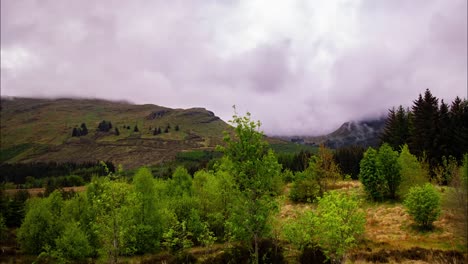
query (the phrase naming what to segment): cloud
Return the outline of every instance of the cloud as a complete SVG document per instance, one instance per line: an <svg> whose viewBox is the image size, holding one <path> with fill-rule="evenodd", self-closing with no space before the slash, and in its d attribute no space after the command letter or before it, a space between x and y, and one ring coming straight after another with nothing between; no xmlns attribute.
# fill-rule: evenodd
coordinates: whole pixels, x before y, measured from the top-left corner
<svg viewBox="0 0 468 264"><path fill-rule="evenodd" d="M231 105L237 105L239 112L250 111L253 117L262 121L264 130L269 134L317 134L332 131L345 121L379 116L392 106L402 104L409 105L425 88L430 88L435 95L449 101L456 96L466 97L467 77L467 2L463 0L396 1L366 0L307 1L303 0L281 1L250 0L236 1L126 1L120 0L98 1L61 1L1 0L1 94L12 96L79 96L132 101L136 103L150 103L173 107L206 107L227 121L232 114Z"/></svg>

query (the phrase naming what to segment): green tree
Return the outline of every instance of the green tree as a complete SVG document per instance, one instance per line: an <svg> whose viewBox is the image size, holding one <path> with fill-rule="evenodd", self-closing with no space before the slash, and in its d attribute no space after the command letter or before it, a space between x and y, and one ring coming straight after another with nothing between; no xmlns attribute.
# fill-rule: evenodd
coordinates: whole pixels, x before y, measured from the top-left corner
<svg viewBox="0 0 468 264"><path fill-rule="evenodd" d="M23 251L30 254L40 254L47 246L51 247L55 247L55 240L60 234L63 227L63 223L59 221L63 202L61 195L58 191L54 191L48 198L37 198L29 200L27 204L27 210L25 218L21 226L18 231L18 241Z"/></svg>
<svg viewBox="0 0 468 264"><path fill-rule="evenodd" d="M396 194L401 182L401 168L398 162L398 152L392 150L389 144L384 144L379 148L377 162L378 171L379 177L385 179L386 187L390 199L396 199Z"/></svg>
<svg viewBox="0 0 468 264"><path fill-rule="evenodd" d="M234 127L235 136L233 138L229 133L225 133L224 139L227 146L218 148L224 152L226 159L229 159L232 165L229 169L229 173L234 174L234 180L240 192L233 204L232 214L227 224L232 235L235 239L253 242L253 249L254 263L259 263L259 253L258 248L260 239L268 234L270 227L268 224L268 218L276 206L271 197L273 186L273 180L276 175L280 175L281 167L278 163L273 153L268 151L268 145L264 138L263 133L259 131L260 121L255 122L250 120L250 113L243 117L240 117L235 114L231 122Z"/></svg>
<svg viewBox="0 0 468 264"><path fill-rule="evenodd" d="M360 179L368 196L375 201L382 201L386 192L386 185L385 178L379 173L377 164L378 158L377 152L374 148L369 148L364 154L364 156L360 163Z"/></svg>
<svg viewBox="0 0 468 264"><path fill-rule="evenodd" d="M404 202L404 206L405 205L409 214L419 226L425 229L432 229L432 224L439 216L441 212L440 196L435 187L428 183L423 186L416 186L411 188Z"/></svg>
<svg viewBox="0 0 468 264"><path fill-rule="evenodd" d="M135 132L139 132L139 130L137 125L135 125L134 128L133 132L134 131Z"/></svg>
<svg viewBox="0 0 468 264"><path fill-rule="evenodd" d="M115 135L118 136L120 135L120 132L118 128L116 126L115 129Z"/></svg>
<svg viewBox="0 0 468 264"><path fill-rule="evenodd" d="M86 234L80 228L78 222L68 222L64 227L63 233L55 241L56 246L56 250L60 256L68 260L82 261L87 257L91 255L92 249L89 244Z"/></svg>
<svg viewBox="0 0 468 264"><path fill-rule="evenodd" d="M401 168L401 183L398 191L398 195L402 198L405 198L410 188L415 186L419 186L423 185L428 182L428 173L423 167L417 159L416 156L412 155L409 150L408 145L404 144L402 148L398 158L398 163Z"/></svg>
<svg viewBox="0 0 468 264"><path fill-rule="evenodd" d="M315 221L316 235L315 239L328 258L337 263L341 263L344 255L348 249L356 245L360 236L364 233L366 220L365 219L365 214L360 207L360 203L356 196L332 191L327 193L318 201L317 214Z"/></svg>
<svg viewBox="0 0 468 264"><path fill-rule="evenodd" d="M136 253L142 253L153 252L158 248L160 239L162 235L162 226L158 208L157 207L157 203L156 189L154 183L153 176L148 168L143 167L137 171L133 179L134 188L136 193L136 206L134 208L134 221L136 222L135 239L135 247Z"/></svg>

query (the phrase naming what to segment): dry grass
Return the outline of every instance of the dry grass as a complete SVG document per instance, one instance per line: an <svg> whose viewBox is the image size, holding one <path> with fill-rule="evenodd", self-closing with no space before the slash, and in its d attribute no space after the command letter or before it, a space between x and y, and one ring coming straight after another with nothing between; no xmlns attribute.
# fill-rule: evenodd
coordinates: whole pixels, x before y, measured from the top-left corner
<svg viewBox="0 0 468 264"><path fill-rule="evenodd" d="M20 191L28 191L28 192L32 197L36 197L40 194L42 194L45 192L45 188L32 188L28 189L9 189L5 190L5 193L10 196L12 196L16 193ZM74 187L63 187L62 189L65 191L83 192L86 191L86 186L76 186Z"/></svg>

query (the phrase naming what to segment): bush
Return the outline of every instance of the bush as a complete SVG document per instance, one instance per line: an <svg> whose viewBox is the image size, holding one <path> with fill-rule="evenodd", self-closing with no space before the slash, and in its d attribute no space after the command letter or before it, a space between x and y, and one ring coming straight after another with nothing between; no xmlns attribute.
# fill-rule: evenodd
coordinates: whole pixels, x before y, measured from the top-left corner
<svg viewBox="0 0 468 264"><path fill-rule="evenodd" d="M403 204L407 207L407 210L410 215L419 226L425 229L432 229L432 223L437 219L441 212L440 200L440 196L436 189L431 184L427 183L423 186L418 186L411 188Z"/></svg>
<svg viewBox="0 0 468 264"><path fill-rule="evenodd" d="M428 173L419 162L415 156L411 154L409 150L407 145L405 144L402 149L400 154L398 158L398 162L401 168L401 183L398 192L399 198L405 198L408 193L410 188L416 186L421 186L428 182Z"/></svg>
<svg viewBox="0 0 468 264"><path fill-rule="evenodd" d="M304 171L305 172L297 172L295 178L297 179L293 183L291 190L289 195L291 200L295 202L312 202L319 196L320 192L320 187L316 179L312 175L308 175L308 172Z"/></svg>
<svg viewBox="0 0 468 264"><path fill-rule="evenodd" d="M360 208L360 203L356 196L332 191L327 193L318 201L317 216L315 223L316 241L327 257L333 261L340 262L348 249L356 245L360 236L364 233L366 220L365 219L365 213Z"/></svg>

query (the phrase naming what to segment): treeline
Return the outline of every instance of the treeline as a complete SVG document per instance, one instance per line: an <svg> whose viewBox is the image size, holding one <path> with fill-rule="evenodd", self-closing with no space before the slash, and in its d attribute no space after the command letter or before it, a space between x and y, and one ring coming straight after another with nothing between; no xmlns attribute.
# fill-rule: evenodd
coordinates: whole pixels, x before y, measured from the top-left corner
<svg viewBox="0 0 468 264"><path fill-rule="evenodd" d="M78 163L68 162L64 163L52 162L24 163L5 163L0 165L0 182L4 183L9 182L19 185L24 184L28 182L32 184L33 180L39 180L47 178L53 178L61 176L66 176L73 175L81 177L84 182L89 182L93 175L107 175L106 168L115 173L115 165L111 162L104 162L105 166L100 162L90 162Z"/></svg>
<svg viewBox="0 0 468 264"><path fill-rule="evenodd" d="M450 105L432 95L429 89L424 92L424 96L420 95L413 103L411 108L405 108L401 106L389 110L385 128L381 138L383 142L388 143L393 149L398 150L406 143L409 147L410 151L420 159L427 161L430 167L431 174L434 175L435 169L451 156L460 162L464 153L468 148L468 101L456 97Z"/></svg>

